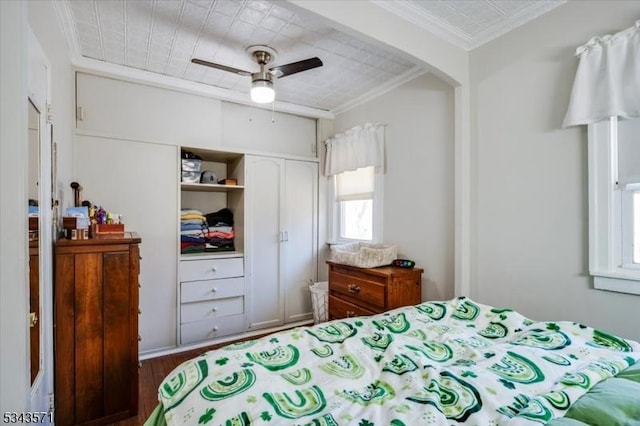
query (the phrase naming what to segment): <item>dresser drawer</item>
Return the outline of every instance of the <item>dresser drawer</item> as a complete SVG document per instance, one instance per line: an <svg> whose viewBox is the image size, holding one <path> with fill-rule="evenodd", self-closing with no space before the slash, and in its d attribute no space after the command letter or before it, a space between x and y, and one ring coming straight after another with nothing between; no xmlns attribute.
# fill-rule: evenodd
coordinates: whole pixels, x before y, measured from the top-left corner
<svg viewBox="0 0 640 426"><path fill-rule="evenodd" d="M244 277L239 277L235 278L231 278L211 280L201 281L191 281L181 283L181 294L180 298L182 303L240 296L244 295Z"/></svg>
<svg viewBox="0 0 640 426"><path fill-rule="evenodd" d="M186 303L181 305L181 323L185 324L190 322L217 318L231 315L242 314L244 311L244 297L234 297L232 298L220 299L200 302Z"/></svg>
<svg viewBox="0 0 640 426"><path fill-rule="evenodd" d="M239 257L237 258L209 259L197 260L184 260L180 262L180 282L191 281L198 281L223 278L239 277L244 275L243 258Z"/></svg>
<svg viewBox="0 0 640 426"><path fill-rule="evenodd" d="M243 332L245 329L245 318L244 314L234 315L207 320L191 322L181 325L181 344L185 344L212 339L219 337Z"/></svg>
<svg viewBox="0 0 640 426"><path fill-rule="evenodd" d="M385 286L381 284L358 277L346 275L332 271L329 275L329 291L340 293L350 300L354 303L362 302L384 309L385 305Z"/></svg>
<svg viewBox="0 0 640 426"><path fill-rule="evenodd" d="M329 296L329 315L330 319L335 319L352 317L357 316L366 316L375 314L376 312L371 311L359 306L334 296Z"/></svg>

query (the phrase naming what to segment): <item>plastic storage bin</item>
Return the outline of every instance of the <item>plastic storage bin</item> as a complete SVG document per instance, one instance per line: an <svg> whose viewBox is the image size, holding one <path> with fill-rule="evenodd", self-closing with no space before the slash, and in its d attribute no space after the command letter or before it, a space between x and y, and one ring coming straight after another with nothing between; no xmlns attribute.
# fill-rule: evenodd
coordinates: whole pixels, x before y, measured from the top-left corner
<svg viewBox="0 0 640 426"><path fill-rule="evenodd" d="M321 282L317 282L310 286L310 290L312 298L312 302L313 314L314 323L317 324L328 320L328 281L323 281Z"/></svg>
<svg viewBox="0 0 640 426"><path fill-rule="evenodd" d="M198 172L199 174L201 167L202 161L203 160L190 158L188 159L183 158L181 161L181 170L183 171Z"/></svg>
<svg viewBox="0 0 640 426"><path fill-rule="evenodd" d="M200 172L192 171L182 171L181 174L181 181L187 183L199 183L201 174Z"/></svg>

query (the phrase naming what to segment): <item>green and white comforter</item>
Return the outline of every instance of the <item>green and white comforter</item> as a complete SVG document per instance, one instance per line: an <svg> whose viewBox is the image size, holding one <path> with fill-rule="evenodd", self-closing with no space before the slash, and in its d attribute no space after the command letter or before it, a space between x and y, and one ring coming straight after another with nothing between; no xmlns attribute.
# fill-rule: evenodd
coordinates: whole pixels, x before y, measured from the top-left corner
<svg viewBox="0 0 640 426"><path fill-rule="evenodd" d="M257 340L234 344L202 355L179 366L163 382L159 390L160 412L168 425L347 425L370 426L448 425L460 423L483 426L543 424L562 416L574 402L598 383L617 374L640 360L640 344L573 322L535 322L509 309L497 309L474 302L466 297L444 302L429 302L374 316L339 320L277 333Z"/></svg>

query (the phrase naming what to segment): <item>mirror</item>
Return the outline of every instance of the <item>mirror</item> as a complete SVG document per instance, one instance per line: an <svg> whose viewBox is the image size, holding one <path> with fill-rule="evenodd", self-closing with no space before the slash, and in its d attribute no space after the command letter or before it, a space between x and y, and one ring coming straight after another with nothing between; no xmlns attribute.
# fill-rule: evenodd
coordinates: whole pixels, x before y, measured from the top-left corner
<svg viewBox="0 0 640 426"><path fill-rule="evenodd" d="M30 315L29 319L30 331L30 367L32 386L40 370L41 312L40 308L39 237L39 210L40 206L39 193L40 147L41 132L40 127L40 113L30 99L28 106L28 193L28 217L29 253L29 291Z"/></svg>

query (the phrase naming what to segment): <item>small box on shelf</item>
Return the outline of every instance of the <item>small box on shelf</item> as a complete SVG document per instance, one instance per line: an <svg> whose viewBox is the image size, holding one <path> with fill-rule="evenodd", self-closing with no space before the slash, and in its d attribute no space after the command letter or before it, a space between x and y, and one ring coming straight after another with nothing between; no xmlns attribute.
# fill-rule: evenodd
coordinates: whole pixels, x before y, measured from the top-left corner
<svg viewBox="0 0 640 426"><path fill-rule="evenodd" d="M63 217L63 229L89 229L90 219L87 217Z"/></svg>
<svg viewBox="0 0 640 426"><path fill-rule="evenodd" d="M65 229L65 238L71 240L84 240L89 239L89 230L87 229Z"/></svg>
<svg viewBox="0 0 640 426"><path fill-rule="evenodd" d="M124 234L124 224L120 223L121 224L95 224L95 235L106 234Z"/></svg>
<svg viewBox="0 0 640 426"><path fill-rule="evenodd" d="M222 179L217 183L224 185L237 185L238 183L237 179L231 178L225 178L227 179Z"/></svg>

